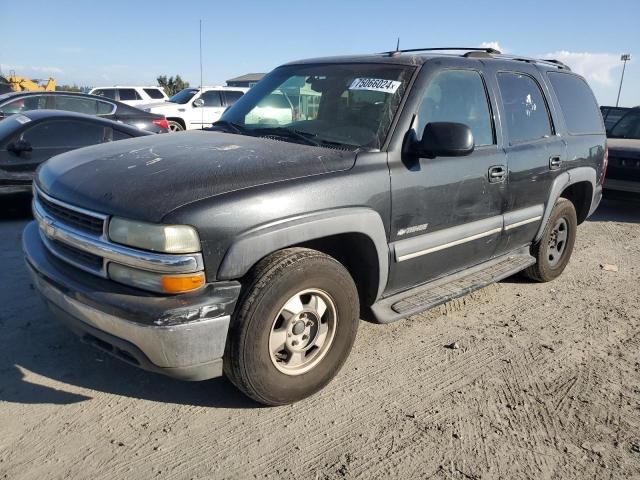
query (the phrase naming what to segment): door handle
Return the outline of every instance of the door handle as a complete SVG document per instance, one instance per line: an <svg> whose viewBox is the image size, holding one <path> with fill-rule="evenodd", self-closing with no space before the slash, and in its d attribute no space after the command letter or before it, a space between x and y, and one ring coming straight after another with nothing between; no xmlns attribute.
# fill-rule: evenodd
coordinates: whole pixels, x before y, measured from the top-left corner
<svg viewBox="0 0 640 480"><path fill-rule="evenodd" d="M489 168L488 174L489 182L492 183L500 183L504 181L506 177L506 170L505 166L501 165L497 165Z"/></svg>
<svg viewBox="0 0 640 480"><path fill-rule="evenodd" d="M562 162L560 156L551 156L549 159L549 167L552 171L553 170L560 168Z"/></svg>

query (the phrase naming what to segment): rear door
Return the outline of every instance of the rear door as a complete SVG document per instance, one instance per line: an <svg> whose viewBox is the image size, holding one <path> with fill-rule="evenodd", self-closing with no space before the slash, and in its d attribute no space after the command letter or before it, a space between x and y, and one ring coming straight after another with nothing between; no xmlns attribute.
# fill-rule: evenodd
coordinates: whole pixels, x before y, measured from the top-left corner
<svg viewBox="0 0 640 480"><path fill-rule="evenodd" d="M498 147L492 114L494 106L490 100L482 73L474 69L457 68L436 71L425 79L426 85L412 128L419 140L427 122L456 122L466 124L472 130L476 146L471 155L460 157L413 158L405 157L401 163L394 163L391 170L392 214L391 236L393 260L390 271L389 292L398 291L477 264L491 258L501 237L506 174L506 161L504 151Z"/></svg>
<svg viewBox="0 0 640 480"><path fill-rule="evenodd" d="M498 71L496 75L499 92L502 124L505 135L505 149L508 167L508 189L504 217L504 236L498 248L498 254L529 244L534 238L540 226L552 183L566 161L567 153L566 141L559 135L553 121L548 99L549 93L536 68L524 64L518 71Z"/></svg>

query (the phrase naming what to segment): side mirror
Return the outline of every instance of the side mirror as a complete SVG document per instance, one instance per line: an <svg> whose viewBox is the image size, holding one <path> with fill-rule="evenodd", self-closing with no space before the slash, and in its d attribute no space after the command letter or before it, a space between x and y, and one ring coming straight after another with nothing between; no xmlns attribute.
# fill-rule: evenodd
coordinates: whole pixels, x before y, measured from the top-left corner
<svg viewBox="0 0 640 480"><path fill-rule="evenodd" d="M417 154L422 157L453 156L463 156L468 155L473 152L475 146L473 135L469 127L465 124L452 122L433 122L426 125L423 132L422 138L417 144Z"/></svg>
<svg viewBox="0 0 640 480"><path fill-rule="evenodd" d="M193 106L196 107L203 107L204 105L204 101L202 98L198 98L193 102Z"/></svg>
<svg viewBox="0 0 640 480"><path fill-rule="evenodd" d="M12 152L20 157L23 153L32 152L32 145L27 141L23 140L19 140L14 143L10 143L7 147L7 150Z"/></svg>

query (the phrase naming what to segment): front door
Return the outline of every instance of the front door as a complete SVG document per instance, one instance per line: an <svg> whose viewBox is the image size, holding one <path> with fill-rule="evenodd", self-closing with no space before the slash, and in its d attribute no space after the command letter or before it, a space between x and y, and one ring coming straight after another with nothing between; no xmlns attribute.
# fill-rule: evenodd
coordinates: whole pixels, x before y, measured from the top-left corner
<svg viewBox="0 0 640 480"><path fill-rule="evenodd" d="M193 107L190 112L190 128L206 128L219 119L224 111L225 107L223 105L220 93L220 91L210 90L203 93L199 98L202 102L196 102L195 99L192 103Z"/></svg>
<svg viewBox="0 0 640 480"><path fill-rule="evenodd" d="M392 257L388 289L391 294L482 262L493 256L502 234L502 216L504 199L506 192L506 160L504 150L497 146L491 106L482 75L477 70L454 69L438 71L427 85L413 125L416 135L420 137L425 125L430 122L456 122L466 124L473 132L476 148L470 155L462 157L445 157L410 159L391 169L392 201L391 251Z"/></svg>

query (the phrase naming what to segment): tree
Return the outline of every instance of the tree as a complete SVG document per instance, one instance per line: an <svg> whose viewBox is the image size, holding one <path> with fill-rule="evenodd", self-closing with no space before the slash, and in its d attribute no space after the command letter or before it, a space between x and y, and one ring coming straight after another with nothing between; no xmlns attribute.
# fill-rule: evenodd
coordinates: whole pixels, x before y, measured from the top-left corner
<svg viewBox="0 0 640 480"><path fill-rule="evenodd" d="M157 82L160 87L163 87L168 96L172 96L183 89L189 87L189 82L183 81L179 74L174 77L172 76L167 78L166 74L157 77Z"/></svg>

